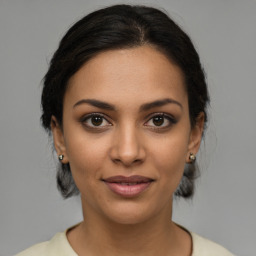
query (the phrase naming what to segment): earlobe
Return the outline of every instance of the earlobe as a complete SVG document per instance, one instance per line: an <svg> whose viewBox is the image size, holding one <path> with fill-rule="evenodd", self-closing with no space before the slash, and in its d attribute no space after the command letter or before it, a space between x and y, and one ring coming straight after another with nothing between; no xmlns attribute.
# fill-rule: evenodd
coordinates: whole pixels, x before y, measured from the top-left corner
<svg viewBox="0 0 256 256"><path fill-rule="evenodd" d="M191 131L189 144L188 147L188 157L187 157L190 161L190 158L191 154L196 155L196 154L198 151L199 150L202 137L204 128L204 114L202 111L198 116L196 120L196 122L194 126Z"/></svg>
<svg viewBox="0 0 256 256"><path fill-rule="evenodd" d="M66 150L64 138L62 129L59 124L55 116L52 116L51 119L51 128L54 144L56 152L58 156L58 159L64 164L68 163L68 157L66 153Z"/></svg>

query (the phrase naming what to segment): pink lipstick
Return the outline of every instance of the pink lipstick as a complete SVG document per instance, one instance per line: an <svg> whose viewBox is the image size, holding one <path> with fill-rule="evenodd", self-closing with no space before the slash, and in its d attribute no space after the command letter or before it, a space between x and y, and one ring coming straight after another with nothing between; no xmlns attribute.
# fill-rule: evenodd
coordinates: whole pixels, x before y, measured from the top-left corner
<svg viewBox="0 0 256 256"><path fill-rule="evenodd" d="M129 198L137 196L147 189L151 184L154 180L143 176L133 175L135 176L124 177L126 176L113 176L103 180L110 190L115 193L121 196Z"/></svg>

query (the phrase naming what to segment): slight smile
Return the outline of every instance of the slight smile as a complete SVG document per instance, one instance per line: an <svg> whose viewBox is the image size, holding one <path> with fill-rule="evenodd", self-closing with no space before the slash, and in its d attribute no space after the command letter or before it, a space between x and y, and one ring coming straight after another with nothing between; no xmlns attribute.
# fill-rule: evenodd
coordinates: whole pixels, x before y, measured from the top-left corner
<svg viewBox="0 0 256 256"><path fill-rule="evenodd" d="M152 179L147 177L135 175L127 177L123 176L113 176L102 180L108 187L111 191L123 197L129 198L138 196L139 195L149 187L155 180Z"/></svg>

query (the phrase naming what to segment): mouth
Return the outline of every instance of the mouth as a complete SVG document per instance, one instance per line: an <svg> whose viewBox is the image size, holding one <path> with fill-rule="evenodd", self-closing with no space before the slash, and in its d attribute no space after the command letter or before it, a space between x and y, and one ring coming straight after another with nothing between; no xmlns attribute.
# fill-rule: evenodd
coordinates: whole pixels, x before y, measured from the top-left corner
<svg viewBox="0 0 256 256"><path fill-rule="evenodd" d="M102 180L112 192L119 195L123 197L129 198L138 196L139 195L147 189L154 181L153 179L147 177L135 175L127 177L123 176L113 176Z"/></svg>

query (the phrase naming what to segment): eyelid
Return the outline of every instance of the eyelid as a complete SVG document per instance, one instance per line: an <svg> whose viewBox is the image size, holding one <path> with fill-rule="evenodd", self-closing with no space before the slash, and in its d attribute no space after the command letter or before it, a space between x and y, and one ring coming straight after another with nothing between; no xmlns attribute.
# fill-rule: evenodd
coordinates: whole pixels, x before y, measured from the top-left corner
<svg viewBox="0 0 256 256"><path fill-rule="evenodd" d="M157 113L153 113L148 116L147 115L147 120L144 125L149 126L151 125L147 125L145 124L149 122L149 121L155 117L160 116L164 117L164 118L168 119L168 121L172 124L170 124L166 126L152 126L153 129L161 129L170 127L172 125L177 123L177 121L175 117L173 117L173 115L165 113L166 112L155 112Z"/></svg>
<svg viewBox="0 0 256 256"><path fill-rule="evenodd" d="M109 120L109 117L104 114L96 112L92 112L94 113L85 114L87 115L82 116L82 118L80 118L80 122L85 126L89 128L96 129L102 129L106 127L107 126L112 126L112 124ZM108 125L102 126L90 126L85 124L86 121L92 117L94 116L99 116L106 120L108 123Z"/></svg>
<svg viewBox="0 0 256 256"><path fill-rule="evenodd" d="M157 113L152 113L150 114L146 117L147 121L143 124L153 129L162 129L167 128L171 126L176 123L177 123L177 120L173 115L165 113L166 112L155 112ZM103 129L109 126L113 126L113 125L109 120L110 118L105 114L97 112L93 112L85 115L81 117L79 121L86 127L89 128L96 130L94 129ZM108 124L107 125L99 126L92 126L85 123L85 122L93 116L99 116L103 118ZM161 116L166 119L168 120L169 124L164 126L159 126L147 125L148 122L155 117L158 117L156 116Z"/></svg>

